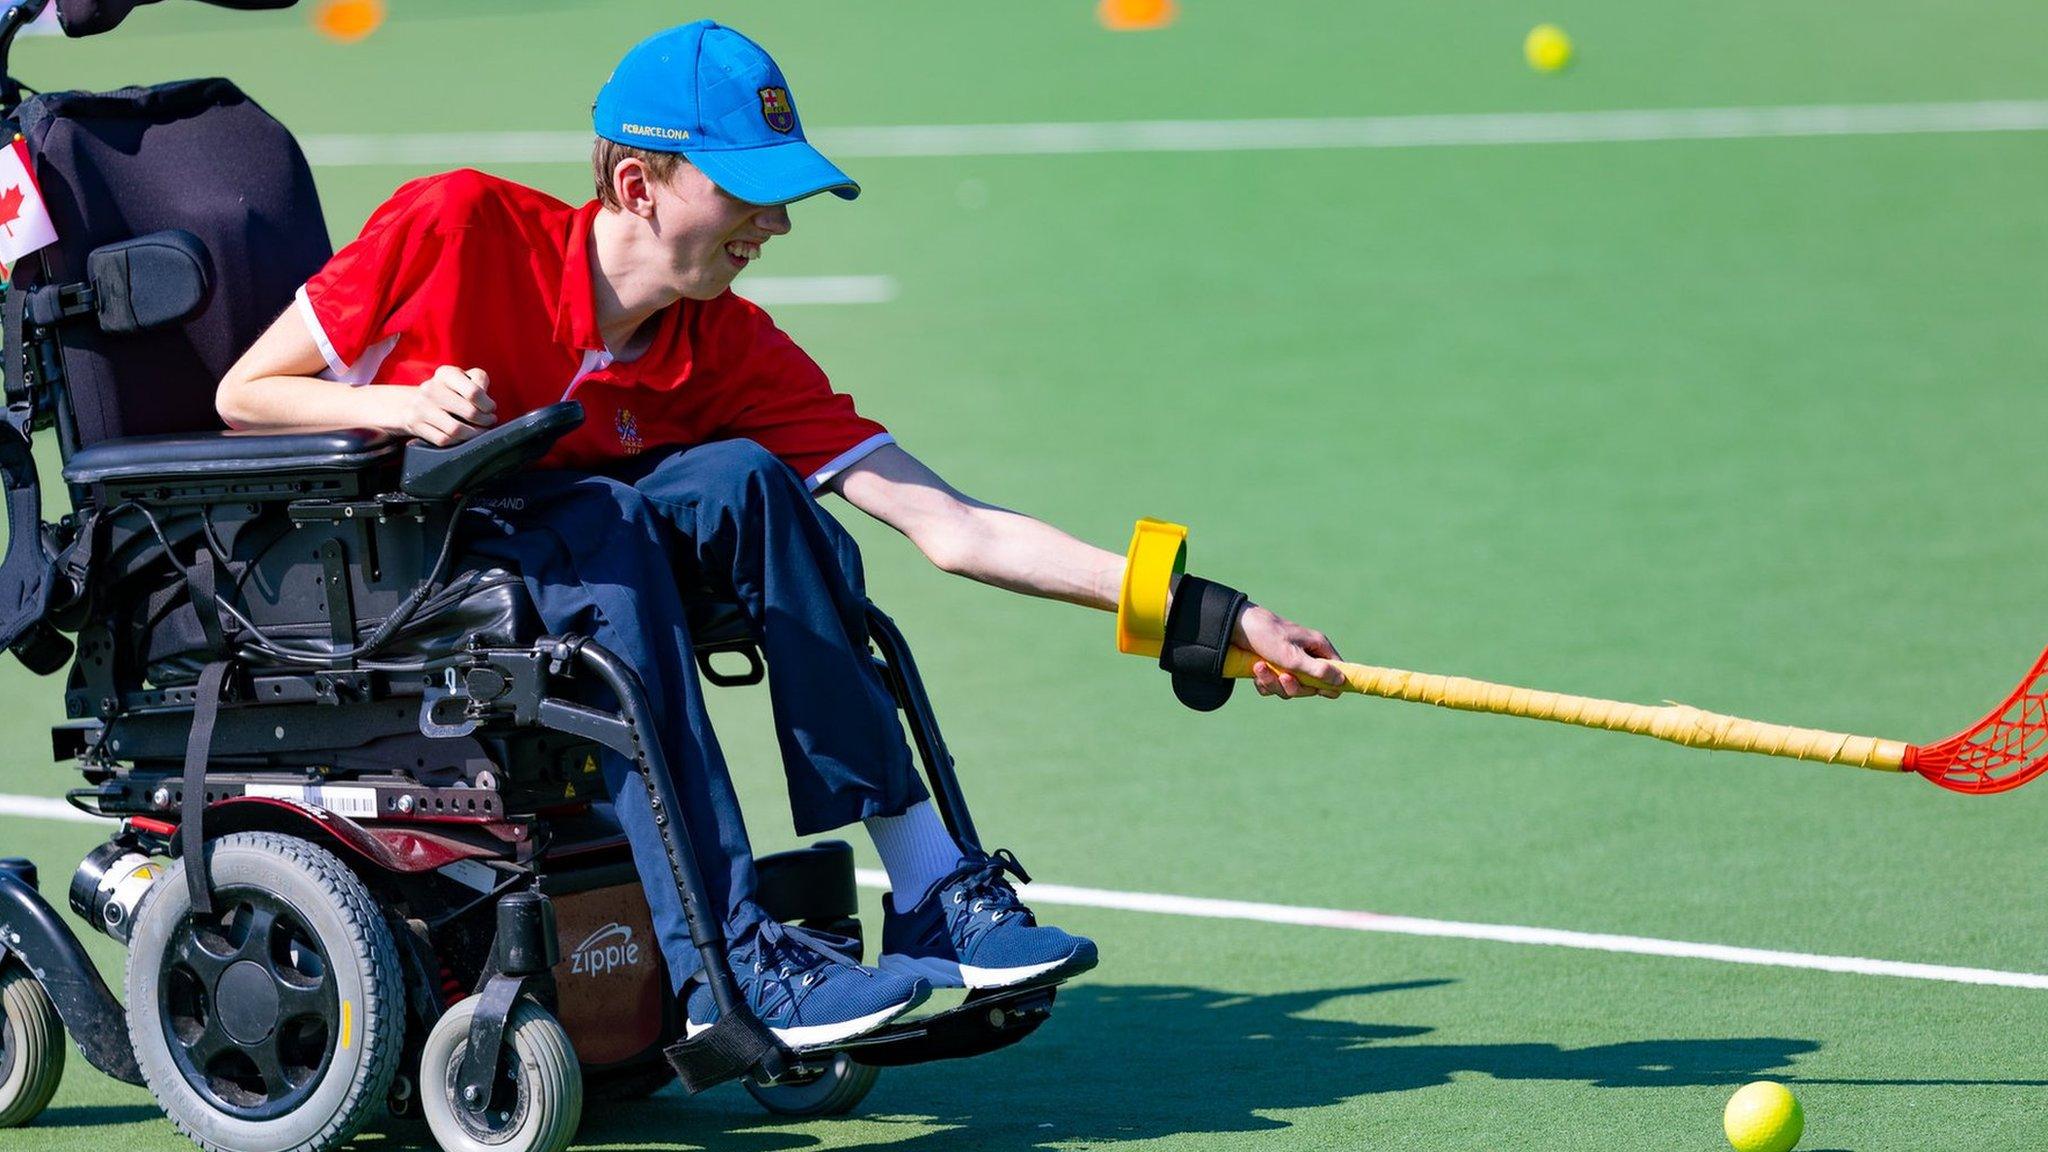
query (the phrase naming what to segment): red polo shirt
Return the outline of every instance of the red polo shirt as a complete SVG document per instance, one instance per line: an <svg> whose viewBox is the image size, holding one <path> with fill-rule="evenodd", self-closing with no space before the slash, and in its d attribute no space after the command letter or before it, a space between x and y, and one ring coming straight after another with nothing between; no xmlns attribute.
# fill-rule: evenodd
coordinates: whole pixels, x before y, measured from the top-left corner
<svg viewBox="0 0 2048 1152"><path fill-rule="evenodd" d="M545 462L549 466L590 467L645 451L736 438L753 439L789 464L813 489L892 438L883 426L858 414L850 398L834 392L821 368L755 305L729 291L710 301L682 300L658 314L652 343L632 361L615 361L598 331L587 251L596 200L576 209L544 193L472 170L461 170L408 182L372 214L362 231L299 290L298 307L329 365L326 375L353 383L419 385L443 365L485 370L501 421L566 398L578 399L587 410L584 426L558 443Z"/></svg>

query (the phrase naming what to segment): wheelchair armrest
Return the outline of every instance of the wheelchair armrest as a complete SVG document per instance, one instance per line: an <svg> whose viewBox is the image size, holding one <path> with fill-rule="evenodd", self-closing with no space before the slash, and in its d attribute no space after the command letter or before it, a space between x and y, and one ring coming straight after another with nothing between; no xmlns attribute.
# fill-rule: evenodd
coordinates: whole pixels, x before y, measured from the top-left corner
<svg viewBox="0 0 2048 1152"><path fill-rule="evenodd" d="M394 455L398 444L389 434L365 428L309 433L245 433L232 431L127 437L104 441L74 453L62 468L65 481L76 484L169 482L232 477L255 477L312 472L355 472Z"/></svg>
<svg viewBox="0 0 2048 1152"><path fill-rule="evenodd" d="M439 449L417 441L407 444L399 487L404 494L422 500L446 500L540 459L561 437L581 426L584 416L580 402L564 401L530 412L455 445Z"/></svg>

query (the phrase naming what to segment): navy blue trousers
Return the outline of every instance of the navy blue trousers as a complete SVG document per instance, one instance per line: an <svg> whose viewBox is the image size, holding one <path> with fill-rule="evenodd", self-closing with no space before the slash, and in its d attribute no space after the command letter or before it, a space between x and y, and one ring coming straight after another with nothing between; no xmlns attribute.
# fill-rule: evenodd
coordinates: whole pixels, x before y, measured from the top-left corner
<svg viewBox="0 0 2048 1152"><path fill-rule="evenodd" d="M755 876L747 834L727 766L712 730L693 658L683 590L704 584L741 604L763 651L796 831L809 836L870 816L897 815L928 795L914 767L891 695L869 657L863 576L857 545L784 463L752 441L725 441L641 460L612 475L534 470L500 485L471 507L469 552L519 570L547 630L589 636L639 670L713 909L731 935L763 914L752 902ZM656 933L676 988L700 967L641 779L624 757L607 751L602 769L649 900Z"/></svg>

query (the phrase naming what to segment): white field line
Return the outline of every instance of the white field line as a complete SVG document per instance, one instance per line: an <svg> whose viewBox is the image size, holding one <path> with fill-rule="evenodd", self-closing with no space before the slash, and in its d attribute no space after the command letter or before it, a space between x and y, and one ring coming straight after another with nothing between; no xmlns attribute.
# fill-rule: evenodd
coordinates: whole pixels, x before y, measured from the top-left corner
<svg viewBox="0 0 2048 1152"><path fill-rule="evenodd" d="M2009 100L1943 103L1779 106L1227 120L1176 120L844 127L817 129L813 142L834 159L1167 152L1360 149L2048 131L2048 100ZM587 163L592 135L579 131L310 135L301 142L312 164L323 166L397 165L438 167L525 163Z"/></svg>
<svg viewBox="0 0 2048 1152"><path fill-rule="evenodd" d="M63 800L19 795L0 794L0 816L11 816L90 823L112 828L112 821L82 812Z"/></svg>
<svg viewBox="0 0 2048 1152"><path fill-rule="evenodd" d="M2042 974L1773 950L1536 927L1453 921L1345 910L1097 889L1040 882L1019 886L1028 903L1046 906L1075 906L1170 915L1417 936L1462 939L1774 967L2029 989L2048 989L2048 974ZM112 822L82 813L60 800L0 793L0 815L81 822L110 827ZM861 868L855 875L860 885L884 891L889 887L885 873Z"/></svg>
<svg viewBox="0 0 2048 1152"><path fill-rule="evenodd" d="M2032 989L2048 989L2048 974L2042 974L1784 951L1536 927L1452 921L1355 911L1171 895L1105 890L1044 883L1020 884L1020 893L1032 905L1089 907L1201 918L1233 920L1415 936L1452 938L1844 973ZM861 886L882 889L889 887L885 873L861 868L856 875Z"/></svg>
<svg viewBox="0 0 2048 1152"><path fill-rule="evenodd" d="M899 286L894 277L883 275L841 275L837 276L746 276L736 281L735 290L748 299L765 306L863 304L885 303L895 299Z"/></svg>

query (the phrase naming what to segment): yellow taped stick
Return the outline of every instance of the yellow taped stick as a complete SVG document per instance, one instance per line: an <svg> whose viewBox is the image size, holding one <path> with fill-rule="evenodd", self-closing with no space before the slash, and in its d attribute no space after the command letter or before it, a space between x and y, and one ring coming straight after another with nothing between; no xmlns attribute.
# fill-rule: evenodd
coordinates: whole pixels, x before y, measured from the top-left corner
<svg viewBox="0 0 2048 1152"><path fill-rule="evenodd" d="M1692 748L1745 752L1899 772L1903 772L1906 743L1749 720L1676 704L1652 706L1510 686L1465 678L1338 662L1349 690L1366 695L1424 703L1459 710L1514 716L1653 737ZM1226 660L1226 674L1249 678L1255 656L1235 649Z"/></svg>
<svg viewBox="0 0 2048 1152"><path fill-rule="evenodd" d="M1452 709L1520 717L1652 737L1695 748L1753 753L1904 773L1905 742L1759 722L1674 704L1652 706L1530 689L1470 679L1337 661L1345 680L1340 689L1371 696L1429 704ZM1156 659L1160 653L1168 582L1185 562L1185 528L1141 519L1128 556L1119 615L1119 650ZM1224 675L1249 679L1258 656L1234 647L1225 659Z"/></svg>

